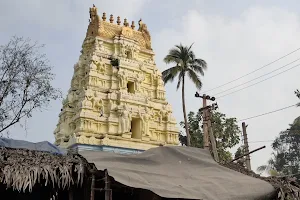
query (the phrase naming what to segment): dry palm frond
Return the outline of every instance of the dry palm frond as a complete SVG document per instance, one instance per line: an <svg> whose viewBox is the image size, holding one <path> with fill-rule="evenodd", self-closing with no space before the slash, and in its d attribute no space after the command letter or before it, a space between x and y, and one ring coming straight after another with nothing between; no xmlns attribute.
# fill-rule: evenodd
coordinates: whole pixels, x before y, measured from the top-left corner
<svg viewBox="0 0 300 200"><path fill-rule="evenodd" d="M22 191L28 190L31 192L35 184L43 182L47 186L56 187L61 189L65 189L70 187L75 182L82 185L85 171L84 167L86 163L79 155L75 155L69 154L65 156L61 155L56 155L46 152L26 150L27 149L20 149L0 148L0 182L13 189L18 191Z"/></svg>
<svg viewBox="0 0 300 200"><path fill-rule="evenodd" d="M261 179L270 183L276 190L277 195L275 199L280 200L300 200L300 187L293 178L285 177L279 177L273 176L267 177L263 177L237 164L233 163L221 163L221 165L244 174L252 177Z"/></svg>

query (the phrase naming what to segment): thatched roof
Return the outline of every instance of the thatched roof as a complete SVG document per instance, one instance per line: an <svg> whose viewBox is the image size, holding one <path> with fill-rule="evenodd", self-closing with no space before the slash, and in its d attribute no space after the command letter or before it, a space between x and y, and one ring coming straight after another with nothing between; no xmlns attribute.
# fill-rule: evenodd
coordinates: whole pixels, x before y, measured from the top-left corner
<svg viewBox="0 0 300 200"><path fill-rule="evenodd" d="M0 147L0 183L4 184L8 187L12 187L14 190L23 191L29 190L31 192L34 185L38 183L42 183L46 186L54 187L62 189L65 189L69 187L74 184L82 184L85 170L84 161L79 155L56 155L48 152L28 150L26 149L15 149Z"/></svg>
<svg viewBox="0 0 300 200"><path fill-rule="evenodd" d="M229 168L244 174L250 176L261 179L268 182L273 185L273 186L277 191L277 195L276 199L281 200L285 200L285 199L289 200L291 199L296 200L300 200L300 185L296 183L295 179L290 177L277 177L273 176L269 177L264 177L257 174L252 171L248 170L245 168L235 163L223 163L222 165Z"/></svg>

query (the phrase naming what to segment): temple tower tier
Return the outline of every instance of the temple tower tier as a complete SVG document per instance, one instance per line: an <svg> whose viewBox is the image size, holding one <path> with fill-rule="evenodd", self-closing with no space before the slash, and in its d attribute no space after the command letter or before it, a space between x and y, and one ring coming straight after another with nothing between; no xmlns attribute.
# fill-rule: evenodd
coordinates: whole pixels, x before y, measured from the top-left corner
<svg viewBox="0 0 300 200"><path fill-rule="evenodd" d="M80 55L79 60L74 66L74 71L67 97L63 100L63 104L57 126L54 132L56 145L63 147L78 146L103 150L103 148L130 150L138 152L154 147L165 145L178 145L179 141L177 124L172 115L172 109L166 100L164 86L161 74L154 63L154 53L151 48L151 37L146 25L140 20L136 31L134 22L129 25L126 18L122 24L119 16L115 25L112 14L107 22L105 12L101 20L97 13L97 9L94 5L90 10L90 21Z"/></svg>

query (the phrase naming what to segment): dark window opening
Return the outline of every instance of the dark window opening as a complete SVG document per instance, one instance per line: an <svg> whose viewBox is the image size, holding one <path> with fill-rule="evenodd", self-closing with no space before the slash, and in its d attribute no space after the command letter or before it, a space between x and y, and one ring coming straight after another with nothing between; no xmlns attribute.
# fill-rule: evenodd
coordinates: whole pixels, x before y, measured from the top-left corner
<svg viewBox="0 0 300 200"><path fill-rule="evenodd" d="M132 59L132 55L130 51L129 50L125 52L126 56L128 59Z"/></svg>
<svg viewBox="0 0 300 200"><path fill-rule="evenodd" d="M130 82L130 80L127 84L127 89L128 93L134 93L135 92L134 87L134 82Z"/></svg>

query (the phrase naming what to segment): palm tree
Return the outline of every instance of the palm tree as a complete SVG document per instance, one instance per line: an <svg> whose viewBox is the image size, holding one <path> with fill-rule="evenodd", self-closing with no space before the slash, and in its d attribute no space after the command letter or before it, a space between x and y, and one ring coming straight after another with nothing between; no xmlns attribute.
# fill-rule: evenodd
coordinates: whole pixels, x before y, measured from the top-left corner
<svg viewBox="0 0 300 200"><path fill-rule="evenodd" d="M270 159L266 165L259 166L257 169L257 173L258 172L261 174L265 172L270 176L276 176L280 175L280 172L277 171L274 166L275 164L274 160L272 159Z"/></svg>
<svg viewBox="0 0 300 200"><path fill-rule="evenodd" d="M178 75L177 90L178 90L181 84L182 88L182 104L184 119L186 133L187 139L187 146L190 146L190 137L187 118L186 114L185 99L185 91L184 86L185 88L186 77L192 80L197 89L201 89L202 83L198 74L204 75L204 71L207 67L207 63L202 59L196 58L194 53L191 49L193 44L189 47L181 45L175 45L175 48L170 49L168 55L164 59L165 64L173 64L176 65L162 72L162 77L165 84L168 82L173 82L174 78Z"/></svg>
<svg viewBox="0 0 300 200"><path fill-rule="evenodd" d="M257 173L258 171L261 175L264 171L265 172L269 175L272 176L278 176L279 174L279 172L278 172L269 165L261 165L263 166L259 166L257 169Z"/></svg>

